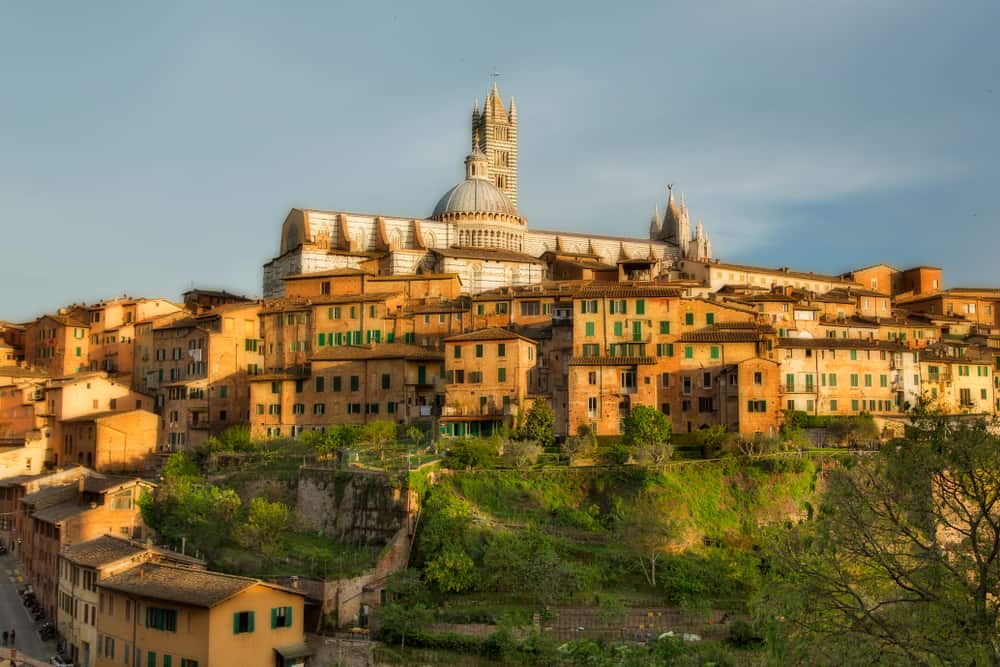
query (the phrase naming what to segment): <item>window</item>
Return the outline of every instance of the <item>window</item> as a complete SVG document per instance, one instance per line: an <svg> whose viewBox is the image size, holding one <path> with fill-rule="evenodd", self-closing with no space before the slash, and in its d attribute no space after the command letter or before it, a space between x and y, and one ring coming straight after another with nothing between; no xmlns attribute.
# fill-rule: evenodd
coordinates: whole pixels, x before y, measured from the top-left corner
<svg viewBox="0 0 1000 667"><path fill-rule="evenodd" d="M685 313L685 324L688 325L693 325L694 323L694 313L692 312L689 312Z"/></svg>
<svg viewBox="0 0 1000 667"><path fill-rule="evenodd" d="M720 351L718 346L711 346L710 351L710 357L713 359L718 359L720 355Z"/></svg>
<svg viewBox="0 0 1000 667"><path fill-rule="evenodd" d="M469 371L469 384L480 384L482 381L482 371Z"/></svg>
<svg viewBox="0 0 1000 667"><path fill-rule="evenodd" d="M709 325L713 325L714 323L714 313L707 313L706 316L706 324Z"/></svg>
<svg viewBox="0 0 1000 667"><path fill-rule="evenodd" d="M831 399L830 402L830 410L835 412L838 408L838 401L835 399Z"/></svg>
<svg viewBox="0 0 1000 667"><path fill-rule="evenodd" d="M619 337L623 335L623 323L619 321L620 322L614 322L613 327L613 331L615 336L619 336Z"/></svg>
<svg viewBox="0 0 1000 667"><path fill-rule="evenodd" d="M693 357L693 347L689 345L684 347L684 358L687 359L692 359Z"/></svg>
<svg viewBox="0 0 1000 667"><path fill-rule="evenodd" d="M315 392L323 392L325 387L325 378L322 376L315 376Z"/></svg>
<svg viewBox="0 0 1000 667"><path fill-rule="evenodd" d="M507 314L508 310L508 304L505 302L497 302L495 308L496 314Z"/></svg>
<svg viewBox="0 0 1000 667"><path fill-rule="evenodd" d="M753 372L753 384L759 386L763 384L762 372Z"/></svg>
<svg viewBox="0 0 1000 667"><path fill-rule="evenodd" d="M305 404L301 403L294 403L293 406L293 415L303 415L305 412Z"/></svg>
<svg viewBox="0 0 1000 667"><path fill-rule="evenodd" d="M233 634L250 633L254 631L254 611L245 611L243 612L238 612L233 614Z"/></svg>
<svg viewBox="0 0 1000 667"><path fill-rule="evenodd" d="M853 387L858 387L859 385L859 375L855 373L851 373L853 374L850 374L850 386Z"/></svg>
<svg viewBox="0 0 1000 667"><path fill-rule="evenodd" d="M506 382L507 378L506 368L501 367L497 369L497 381L501 383Z"/></svg>
<svg viewBox="0 0 1000 667"><path fill-rule="evenodd" d="M645 314L645 303L644 299L638 299L635 303L635 313L639 315Z"/></svg>
<svg viewBox="0 0 1000 667"><path fill-rule="evenodd" d="M332 376L332 391L336 392L340 392L342 389L342 378L339 376Z"/></svg>
<svg viewBox="0 0 1000 667"><path fill-rule="evenodd" d="M670 321L659 321L659 330L660 334L670 334Z"/></svg>
<svg viewBox="0 0 1000 667"><path fill-rule="evenodd" d="M588 416L593 418L597 416L597 397L588 397Z"/></svg>
<svg viewBox="0 0 1000 667"><path fill-rule="evenodd" d="M271 625L272 629L277 628L292 627L292 607L288 606L288 607L271 608Z"/></svg>
<svg viewBox="0 0 1000 667"><path fill-rule="evenodd" d="M598 300L582 300L581 303L581 313L598 313Z"/></svg>
<svg viewBox="0 0 1000 667"><path fill-rule="evenodd" d="M872 374L865 374L864 377L864 386L867 387L871 387L873 386L872 381L873 383L873 379Z"/></svg>
<svg viewBox="0 0 1000 667"><path fill-rule="evenodd" d="M502 358L506 356L506 345L503 343L499 343L497 347L497 356Z"/></svg>
<svg viewBox="0 0 1000 667"><path fill-rule="evenodd" d="M313 415L321 415L325 414L325 403L313 403Z"/></svg>
<svg viewBox="0 0 1000 667"><path fill-rule="evenodd" d="M483 356L483 345L481 344L476 344L475 347L475 357L480 358L484 357Z"/></svg>
<svg viewBox="0 0 1000 667"><path fill-rule="evenodd" d="M597 344L582 344L582 356L586 357L590 356L595 357L600 356L600 346Z"/></svg>
<svg viewBox="0 0 1000 667"><path fill-rule="evenodd" d="M710 372L704 372L703 375L703 380L702 387L708 389L712 387L712 377Z"/></svg>
<svg viewBox="0 0 1000 667"><path fill-rule="evenodd" d="M359 390L360 383L359 382L359 376L353 375L350 378L350 391L355 392Z"/></svg>
<svg viewBox="0 0 1000 667"><path fill-rule="evenodd" d="M588 371L588 385L597 385L597 375L596 371Z"/></svg>
<svg viewBox="0 0 1000 667"><path fill-rule="evenodd" d="M391 385L391 378L390 374L384 373L381 376L381 389L389 389Z"/></svg>
<svg viewBox="0 0 1000 667"><path fill-rule="evenodd" d="M586 322L585 325L585 335L592 338L595 334L595 322Z"/></svg>
<svg viewBox="0 0 1000 667"><path fill-rule="evenodd" d="M147 606L145 610L145 626L148 628L172 632L176 632L177 624L177 611L175 610Z"/></svg>
<svg viewBox="0 0 1000 667"><path fill-rule="evenodd" d="M888 380L887 375L883 374L882 373L879 377L880 387L887 387L888 385Z"/></svg>
<svg viewBox="0 0 1000 667"><path fill-rule="evenodd" d="M541 312L541 305L539 301L524 301L520 303L521 316L538 316Z"/></svg>
<svg viewBox="0 0 1000 667"><path fill-rule="evenodd" d="M747 411L753 413L762 413L767 411L766 405L766 401L749 400L747 404Z"/></svg>
<svg viewBox="0 0 1000 667"><path fill-rule="evenodd" d="M461 347L457 345L455 345L453 349L453 358L458 359L462 358L461 357Z"/></svg>

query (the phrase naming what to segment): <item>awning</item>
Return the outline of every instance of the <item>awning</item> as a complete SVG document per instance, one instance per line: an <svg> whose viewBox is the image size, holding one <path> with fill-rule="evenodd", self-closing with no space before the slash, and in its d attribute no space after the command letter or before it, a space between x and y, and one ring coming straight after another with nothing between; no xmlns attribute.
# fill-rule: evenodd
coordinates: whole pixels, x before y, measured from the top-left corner
<svg viewBox="0 0 1000 667"><path fill-rule="evenodd" d="M313 653L312 649L304 642L303 642L281 647L275 647L275 651L284 659L291 659L311 656Z"/></svg>

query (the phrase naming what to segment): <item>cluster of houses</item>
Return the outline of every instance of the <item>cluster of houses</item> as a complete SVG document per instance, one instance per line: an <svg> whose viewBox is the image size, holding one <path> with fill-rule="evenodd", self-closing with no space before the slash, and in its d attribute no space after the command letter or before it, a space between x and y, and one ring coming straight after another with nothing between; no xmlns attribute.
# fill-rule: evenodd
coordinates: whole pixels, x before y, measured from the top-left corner
<svg viewBox="0 0 1000 667"><path fill-rule="evenodd" d="M223 292L191 290L180 305L161 299L115 299L88 306L72 306L24 325L6 325L3 334L14 361L0 367L0 472L28 475L46 465L83 465L105 473L151 467L164 453L196 447L231 425L248 425L255 437L293 437L334 425L382 420L424 423L442 436L488 435L540 399L553 407L560 436L589 425L598 435L616 435L633 405L653 406L669 416L677 433L719 425L747 437L776 433L788 409L818 416L869 414L892 421L920 403L953 414L995 414L999 411L1000 289L942 289L942 270L927 266L903 271L883 264L837 276L705 261L679 260L670 274L650 281L637 259L613 273L586 272L571 278L467 293L458 274L375 275L356 268L287 275L281 296L256 302ZM558 257L565 265L582 258Z"/></svg>

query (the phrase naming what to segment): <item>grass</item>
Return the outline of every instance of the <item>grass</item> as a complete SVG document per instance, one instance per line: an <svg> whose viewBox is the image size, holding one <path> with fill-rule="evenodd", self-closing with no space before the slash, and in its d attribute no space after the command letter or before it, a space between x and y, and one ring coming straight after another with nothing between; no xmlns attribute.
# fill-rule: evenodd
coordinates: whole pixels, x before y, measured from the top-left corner
<svg viewBox="0 0 1000 667"><path fill-rule="evenodd" d="M226 571L249 576L278 576L295 575L319 579L345 578L359 575L373 566L378 556L378 549L346 545L312 532L289 531L286 535L285 555L269 562L254 551L231 547L221 550L217 565Z"/></svg>

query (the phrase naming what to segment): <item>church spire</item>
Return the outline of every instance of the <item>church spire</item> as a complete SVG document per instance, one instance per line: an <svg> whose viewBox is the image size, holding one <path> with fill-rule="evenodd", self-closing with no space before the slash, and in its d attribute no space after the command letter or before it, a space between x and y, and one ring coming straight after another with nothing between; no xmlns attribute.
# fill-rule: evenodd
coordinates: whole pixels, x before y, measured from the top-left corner
<svg viewBox="0 0 1000 667"><path fill-rule="evenodd" d="M649 234L651 239L657 239L662 231L662 223L658 208L658 203L654 207L654 212L650 221Z"/></svg>

